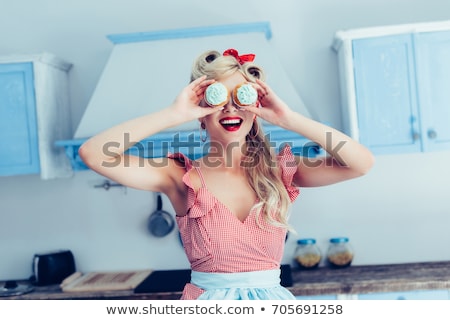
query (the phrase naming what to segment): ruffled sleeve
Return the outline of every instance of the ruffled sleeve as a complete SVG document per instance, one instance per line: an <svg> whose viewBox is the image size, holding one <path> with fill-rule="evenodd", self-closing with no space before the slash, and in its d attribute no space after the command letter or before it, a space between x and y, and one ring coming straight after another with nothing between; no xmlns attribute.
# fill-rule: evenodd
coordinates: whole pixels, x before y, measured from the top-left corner
<svg viewBox="0 0 450 320"><path fill-rule="evenodd" d="M190 179L189 173L194 167L193 161L185 155L181 153L176 153L172 154L170 152L167 156L168 158L177 160L184 165L186 171L182 179L183 183L188 187L188 199L186 207L186 216L190 218L196 218L201 217L209 213L213 209L216 204L217 200L213 197L208 194L208 190L202 185L196 192L194 187Z"/></svg>
<svg viewBox="0 0 450 320"><path fill-rule="evenodd" d="M282 149L277 156L277 162L282 172L282 180L285 187L289 195L291 202L293 202L298 196L300 192L298 187L293 185L293 178L298 169L295 159L290 146L287 143Z"/></svg>
<svg viewBox="0 0 450 320"><path fill-rule="evenodd" d="M207 189L202 187L196 193L194 202L189 206L187 215L191 218L198 218L204 216L208 214L212 211L215 206L217 202L216 198L210 196Z"/></svg>

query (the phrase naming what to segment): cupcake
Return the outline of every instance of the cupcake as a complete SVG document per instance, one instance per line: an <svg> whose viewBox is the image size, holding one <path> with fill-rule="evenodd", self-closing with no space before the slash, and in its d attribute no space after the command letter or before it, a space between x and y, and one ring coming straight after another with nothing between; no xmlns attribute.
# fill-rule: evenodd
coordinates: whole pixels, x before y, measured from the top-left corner
<svg viewBox="0 0 450 320"><path fill-rule="evenodd" d="M243 107L248 106L253 104L257 101L258 95L256 90L251 84L247 83L243 83L243 84L237 86L233 91L233 99L235 103L239 106Z"/></svg>
<svg viewBox="0 0 450 320"><path fill-rule="evenodd" d="M217 82L208 86L206 90L205 91L205 96L204 94L205 101L209 106L214 107L220 107L225 105L229 99L229 93L226 87L222 84L218 82Z"/></svg>

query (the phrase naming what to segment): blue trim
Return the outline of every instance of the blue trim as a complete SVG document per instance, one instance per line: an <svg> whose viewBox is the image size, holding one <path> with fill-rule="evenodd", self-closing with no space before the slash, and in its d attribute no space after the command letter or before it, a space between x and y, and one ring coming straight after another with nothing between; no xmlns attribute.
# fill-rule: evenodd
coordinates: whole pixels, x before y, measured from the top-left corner
<svg viewBox="0 0 450 320"><path fill-rule="evenodd" d="M208 150L208 142L201 142L198 131L182 131L178 132L164 132L156 134L139 142L127 151L127 153L140 156L147 159L165 157L169 152L172 153L180 152L192 159L202 157ZM290 145L294 154L310 158L316 157L321 153L321 149L319 145L297 134L272 125L264 125L264 131L275 149L279 150L286 144ZM66 154L72 165L73 170L77 171L88 169L79 156L78 151L80 147L87 139L76 139L74 140L64 140L56 141L55 145L58 147L64 147Z"/></svg>
<svg viewBox="0 0 450 320"><path fill-rule="evenodd" d="M200 27L177 29L163 30L150 32L146 32L119 34L107 35L107 38L114 44L118 44L139 42L186 38L201 37L221 35L244 33L259 32L265 33L266 39L270 40L272 34L269 22L256 22L254 23L247 23L227 25L223 25Z"/></svg>
<svg viewBox="0 0 450 320"><path fill-rule="evenodd" d="M0 176L8 176L24 174L34 174L40 172L39 144L35 95L34 67L32 62L21 62L17 63L0 63L0 81L4 85L0 91L7 96L0 98L0 103L5 103L0 109L0 116L5 127L0 128L1 135L0 142L2 150L2 156L0 159ZM9 97L15 97L10 100Z"/></svg>

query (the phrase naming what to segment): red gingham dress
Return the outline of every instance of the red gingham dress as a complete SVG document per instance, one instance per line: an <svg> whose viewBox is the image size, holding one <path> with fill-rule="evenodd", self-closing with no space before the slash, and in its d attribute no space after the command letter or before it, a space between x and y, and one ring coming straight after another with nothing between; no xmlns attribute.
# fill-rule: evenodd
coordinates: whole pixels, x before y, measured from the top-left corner
<svg viewBox="0 0 450 320"><path fill-rule="evenodd" d="M193 161L181 153L176 153L168 156L184 162L186 172L182 180L188 187L188 201L186 209L187 214L176 218L184 248L192 270L202 272L219 273L230 273L279 269L284 249L286 230L269 224L260 216L260 224L265 227L263 229L257 224L255 210L251 211L246 219L242 222L206 188L200 169L193 165ZM292 180L297 168L290 147L286 145L277 156L277 161L282 173L282 180L289 194L291 202L295 200L299 194L299 189L292 185ZM182 299L196 299L203 291L189 282L184 289ZM196 169L203 185L196 192L189 178L189 173L191 169Z"/></svg>

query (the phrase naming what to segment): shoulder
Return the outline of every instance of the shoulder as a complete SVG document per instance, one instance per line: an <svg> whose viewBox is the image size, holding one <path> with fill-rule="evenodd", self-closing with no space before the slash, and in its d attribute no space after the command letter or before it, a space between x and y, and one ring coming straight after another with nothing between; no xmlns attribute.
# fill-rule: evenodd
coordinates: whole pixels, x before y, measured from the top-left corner
<svg viewBox="0 0 450 320"><path fill-rule="evenodd" d="M171 154L171 153L167 155L165 162L167 175L171 181L168 181L169 190L163 190L167 194L174 190L172 189L174 185L178 191L182 193L186 191L186 181L190 172L194 165L194 161L185 155L181 153L177 153Z"/></svg>
<svg viewBox="0 0 450 320"><path fill-rule="evenodd" d="M191 182L190 175L191 170L195 161L180 153L170 154L166 157L167 162L167 167L166 167L168 179L161 191L168 196L178 216L184 216L186 213L186 205L189 201L189 196L193 189Z"/></svg>
<svg viewBox="0 0 450 320"><path fill-rule="evenodd" d="M278 165L282 170L288 168L293 168L297 169L297 166L300 158L299 157L294 155L291 148L290 144L286 144L280 148L280 150L277 155L276 158Z"/></svg>

